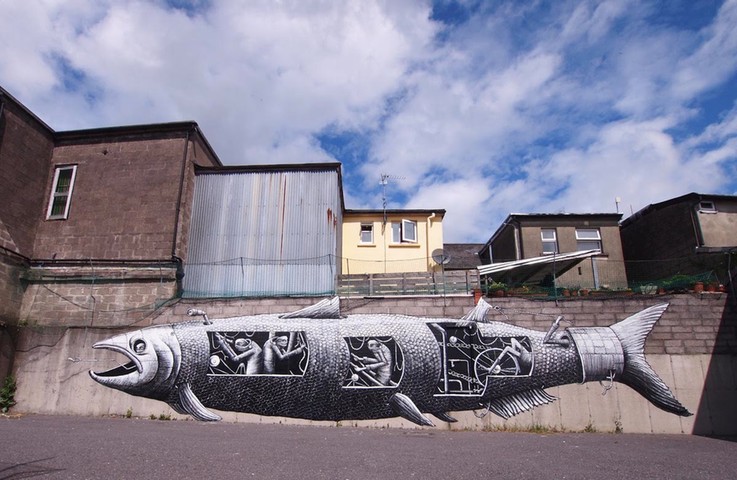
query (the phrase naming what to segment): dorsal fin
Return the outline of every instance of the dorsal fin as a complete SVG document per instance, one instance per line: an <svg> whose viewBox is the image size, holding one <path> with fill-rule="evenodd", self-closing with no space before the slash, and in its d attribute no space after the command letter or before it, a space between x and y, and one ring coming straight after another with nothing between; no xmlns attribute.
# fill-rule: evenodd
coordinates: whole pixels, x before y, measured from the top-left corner
<svg viewBox="0 0 737 480"><path fill-rule="evenodd" d="M489 405L489 410L502 418L507 419L518 414L536 407L551 403L557 399L541 389L533 389L493 399Z"/></svg>
<svg viewBox="0 0 737 480"><path fill-rule="evenodd" d="M340 301L338 296L324 299L317 303L297 311L280 315L280 318L304 318L327 319L335 319L340 318Z"/></svg>
<svg viewBox="0 0 737 480"><path fill-rule="evenodd" d="M485 322L486 313L493 308L493 307L482 298L480 298L475 308L470 311L460 319L463 320L478 322Z"/></svg>

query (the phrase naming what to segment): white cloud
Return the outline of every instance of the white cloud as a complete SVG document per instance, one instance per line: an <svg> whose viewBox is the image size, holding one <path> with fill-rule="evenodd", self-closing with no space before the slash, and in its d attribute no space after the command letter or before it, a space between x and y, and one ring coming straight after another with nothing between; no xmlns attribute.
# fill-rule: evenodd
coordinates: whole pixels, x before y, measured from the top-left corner
<svg viewBox="0 0 737 480"><path fill-rule="evenodd" d="M697 4L673 5L647 1L460 2L473 9L463 21L444 23L430 20L431 6L425 0L334 2L315 0L204 1L187 11L168 8L163 0L30 0L0 2L0 18L9 19L0 31L0 84L56 130L195 119L225 164L322 162L334 159L316 139L323 132L358 136L356 151L346 146L331 151L348 151L343 166L347 207L380 207L379 174L387 173L406 178L391 185L391 207L446 208L445 241L485 241L509 212L612 211L618 195L626 212L691 191L720 193L737 191L737 92L727 86L737 84L737 0L727 0L718 8Z"/></svg>
<svg viewBox="0 0 737 480"><path fill-rule="evenodd" d="M446 242L452 242L457 239L485 236L491 227L490 221L484 221L478 212L484 212L488 207L487 203L490 197L491 190L486 180L482 178L464 179L441 184L434 184L420 187L406 208L441 209L446 209L446 214L443 221L444 238Z"/></svg>
<svg viewBox="0 0 737 480"><path fill-rule="evenodd" d="M48 120L54 128L63 129L135 123L162 122L193 119L199 123L222 158L227 163L272 163L271 152L283 161L298 162L325 158L307 138L329 125L356 128L371 126L383 112L383 99L395 89L411 58L422 53L437 28L427 19L429 12L424 4L364 2L328 4L321 2L215 2L205 14L190 17L177 10L166 10L151 2L131 1L109 3L102 16L87 24L88 18L60 14L33 2L25 10L29 13L18 21L18 29L29 31L37 40L29 53L21 48L20 34L10 43L21 57L39 63L29 106L41 115L50 111ZM83 72L97 97L85 103L83 95L60 91L59 72L53 78L48 56L53 54L67 59L71 67ZM78 105L66 114L46 105L55 94L74 97ZM3 86L12 90L28 81L20 76L2 75ZM0 72L19 70L8 58L0 60ZM75 113L94 110L94 118L87 114Z"/></svg>

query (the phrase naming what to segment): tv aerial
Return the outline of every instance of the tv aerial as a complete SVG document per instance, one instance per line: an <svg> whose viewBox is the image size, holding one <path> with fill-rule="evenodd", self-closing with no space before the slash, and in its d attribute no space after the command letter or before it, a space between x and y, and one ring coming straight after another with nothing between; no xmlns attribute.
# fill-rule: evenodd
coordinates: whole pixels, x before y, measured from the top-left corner
<svg viewBox="0 0 737 480"><path fill-rule="evenodd" d="M386 214L387 207L386 186L390 180L404 180L406 177L393 175L382 173L380 177L380 184L382 187L382 197L383 219L383 223L382 228L385 228L387 221L387 212Z"/></svg>

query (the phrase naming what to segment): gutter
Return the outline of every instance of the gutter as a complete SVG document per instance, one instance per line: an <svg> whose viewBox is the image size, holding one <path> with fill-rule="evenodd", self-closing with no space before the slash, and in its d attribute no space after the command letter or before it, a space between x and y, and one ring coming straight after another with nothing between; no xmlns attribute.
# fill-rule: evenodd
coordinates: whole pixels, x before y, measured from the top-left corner
<svg viewBox="0 0 737 480"><path fill-rule="evenodd" d="M176 208L175 217L174 230L172 242L172 258L179 258L177 254L177 239L179 232L179 222L181 210L181 203L183 195L183 185L186 173L187 157L191 130L188 130L185 138L185 142L182 157L182 162Z"/></svg>

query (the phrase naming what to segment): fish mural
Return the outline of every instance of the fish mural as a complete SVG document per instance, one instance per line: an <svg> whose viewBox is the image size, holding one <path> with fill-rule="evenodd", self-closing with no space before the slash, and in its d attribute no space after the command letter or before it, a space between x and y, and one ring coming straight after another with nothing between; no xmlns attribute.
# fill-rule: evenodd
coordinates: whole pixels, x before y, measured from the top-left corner
<svg viewBox="0 0 737 480"><path fill-rule="evenodd" d="M482 299L463 319L423 318L386 314L340 316L337 297L293 313L256 315L210 320L202 310L189 310L190 316L201 316L204 320L148 327L98 342L92 348L116 351L129 359L125 365L103 372L89 371L92 378L100 384L131 394L164 401L176 411L203 421L216 421L222 418L211 410L245 412L259 415L333 421L402 417L421 426L434 426L431 416L446 422L455 421L449 412L484 409L506 418L556 400L544 389L559 385L597 381L622 383L634 389L657 407L679 416L691 415L648 364L644 356L644 341L669 304L657 304L608 327L569 327L559 331L560 316L546 333L484 319L491 306Z"/></svg>

